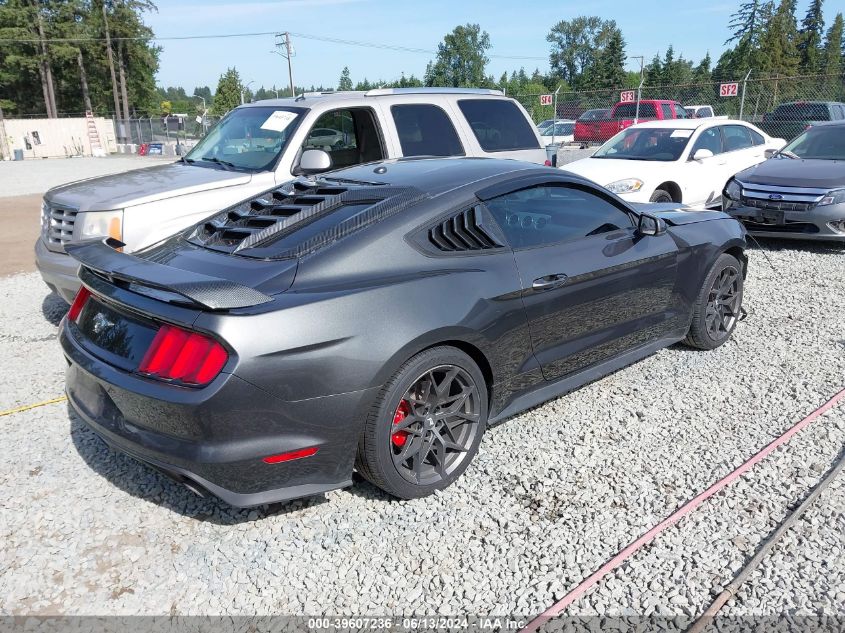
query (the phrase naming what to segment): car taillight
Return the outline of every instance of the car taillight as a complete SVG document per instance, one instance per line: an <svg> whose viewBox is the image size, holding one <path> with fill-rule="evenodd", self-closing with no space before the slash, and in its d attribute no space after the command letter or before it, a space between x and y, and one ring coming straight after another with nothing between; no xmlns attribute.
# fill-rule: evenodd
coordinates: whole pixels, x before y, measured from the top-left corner
<svg viewBox="0 0 845 633"><path fill-rule="evenodd" d="M169 380L176 380L186 384L197 385L207 384L219 374L228 359L228 354L221 344L209 337L166 324L161 326L141 362L138 371L152 377Z"/></svg>
<svg viewBox="0 0 845 633"><path fill-rule="evenodd" d="M68 312L68 319L73 322L76 322L81 312L91 295L91 291L85 286L81 286Z"/></svg>

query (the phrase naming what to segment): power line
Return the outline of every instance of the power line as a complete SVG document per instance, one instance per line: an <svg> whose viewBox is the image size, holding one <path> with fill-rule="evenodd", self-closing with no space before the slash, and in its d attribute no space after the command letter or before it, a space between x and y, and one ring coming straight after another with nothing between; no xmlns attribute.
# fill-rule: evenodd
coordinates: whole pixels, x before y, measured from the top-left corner
<svg viewBox="0 0 845 633"><path fill-rule="evenodd" d="M383 43L335 38L295 32L290 32L291 36L327 43L419 54L436 55L436 50L395 45ZM111 41L174 41L252 37L275 36L281 35L276 31L264 32L230 33L199 35L171 36L150 36L112 37ZM48 43L106 42L106 38L92 37L72 37L70 38L46 38L43 42ZM547 57L489 54L489 58L529 61L547 61ZM41 43L39 38L0 38L0 43Z"/></svg>

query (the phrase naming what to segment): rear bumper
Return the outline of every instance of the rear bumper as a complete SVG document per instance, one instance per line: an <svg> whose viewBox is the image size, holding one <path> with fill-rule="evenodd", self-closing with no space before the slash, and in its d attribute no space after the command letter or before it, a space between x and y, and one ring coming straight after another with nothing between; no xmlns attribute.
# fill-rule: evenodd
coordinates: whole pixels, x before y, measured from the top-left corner
<svg viewBox="0 0 845 633"><path fill-rule="evenodd" d="M80 282L77 276L79 263L65 253L55 252L48 249L43 240L39 237L35 245L35 263L45 283L63 299L68 303L72 302L80 286Z"/></svg>
<svg viewBox="0 0 845 633"><path fill-rule="evenodd" d="M231 374L222 374L209 385L200 389L177 387L118 370L93 357L77 343L65 319L60 328L60 341L67 360L66 391L70 404L87 425L114 448L165 473L196 492L212 494L233 506L248 507L313 495L350 485L362 411L367 408L377 389L287 402ZM263 463L263 457L316 446L318 452L310 457L274 464Z"/></svg>
<svg viewBox="0 0 845 633"><path fill-rule="evenodd" d="M725 212L743 223L751 235L763 237L834 241L845 242L845 231L838 231L831 226L831 222L845 222L845 203L815 208L809 211L784 211L778 212L751 207L740 206L732 202L725 205Z"/></svg>

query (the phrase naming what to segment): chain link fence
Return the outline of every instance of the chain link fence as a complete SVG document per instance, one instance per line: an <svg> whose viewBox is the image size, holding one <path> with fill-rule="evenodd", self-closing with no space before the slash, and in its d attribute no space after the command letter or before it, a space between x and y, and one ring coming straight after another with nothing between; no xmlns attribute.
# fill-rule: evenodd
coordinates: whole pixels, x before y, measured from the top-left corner
<svg viewBox="0 0 845 633"><path fill-rule="evenodd" d="M636 120L641 121L657 118L673 118L671 108L664 110L668 117L664 117L663 106L654 100L676 102L684 106L688 116L697 116L690 106L711 106L713 116L745 120L759 126L770 135L789 139L797 134L811 121L845 118L845 75L809 75L805 76L753 78L744 81L665 85L644 85L639 89L558 92L551 105L545 105L549 95L531 94L510 95L522 104L536 123L553 119L576 121L572 137L557 137L557 141L588 145L600 144ZM703 114L710 116L710 110L705 109Z"/></svg>
<svg viewBox="0 0 845 633"><path fill-rule="evenodd" d="M139 145L144 144L180 142L185 143L194 142L202 138L209 129L220 119L216 116L196 117L184 117L170 116L168 117L152 117L146 118L124 119L113 117L116 135L119 143L123 143Z"/></svg>

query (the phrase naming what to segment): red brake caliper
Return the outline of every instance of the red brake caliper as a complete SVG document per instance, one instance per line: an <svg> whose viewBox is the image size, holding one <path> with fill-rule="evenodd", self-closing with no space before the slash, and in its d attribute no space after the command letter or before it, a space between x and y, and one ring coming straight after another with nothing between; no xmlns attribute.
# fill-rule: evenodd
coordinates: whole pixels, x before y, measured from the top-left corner
<svg viewBox="0 0 845 633"><path fill-rule="evenodd" d="M394 414L393 425L397 425L403 421L411 411L410 404L405 400L401 400ZM408 432L401 430L391 434L391 440L394 446L401 447L406 443Z"/></svg>

